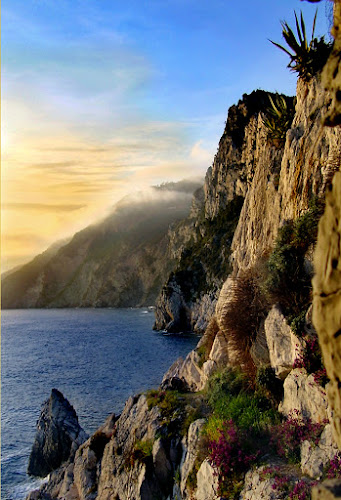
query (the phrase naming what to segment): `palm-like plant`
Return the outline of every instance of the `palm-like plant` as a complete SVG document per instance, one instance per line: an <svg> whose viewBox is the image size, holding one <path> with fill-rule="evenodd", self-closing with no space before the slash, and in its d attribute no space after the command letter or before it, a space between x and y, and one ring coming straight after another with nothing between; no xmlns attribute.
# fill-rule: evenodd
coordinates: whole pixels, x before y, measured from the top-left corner
<svg viewBox="0 0 341 500"><path fill-rule="evenodd" d="M306 82L319 71L322 69L331 51L332 45L326 42L322 36L320 39L314 38L317 14L317 9L313 21L311 40L308 42L305 25L302 13L301 11L300 22L295 11L295 16L297 35L298 39L286 21L281 21L282 29L282 35L292 52L278 43L270 40L271 43L279 48L289 55L290 59L288 66L291 70L297 72Z"/></svg>
<svg viewBox="0 0 341 500"><path fill-rule="evenodd" d="M294 101L287 102L287 101L283 95L276 95L274 100L270 94L269 95L270 106L266 109L266 115L263 119L264 124L268 130L268 135L276 145L281 146L284 144L287 130L290 128L295 112Z"/></svg>

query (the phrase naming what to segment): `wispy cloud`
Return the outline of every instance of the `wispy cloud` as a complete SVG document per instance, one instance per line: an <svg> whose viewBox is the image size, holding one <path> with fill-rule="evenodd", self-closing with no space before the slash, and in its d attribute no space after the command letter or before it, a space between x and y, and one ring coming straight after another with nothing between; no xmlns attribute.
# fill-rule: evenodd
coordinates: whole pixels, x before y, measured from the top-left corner
<svg viewBox="0 0 341 500"><path fill-rule="evenodd" d="M2 204L2 208L6 210L34 211L49 212L71 212L79 210L85 207L87 205L75 204L54 204L32 203L17 203L13 202L11 203L6 203Z"/></svg>

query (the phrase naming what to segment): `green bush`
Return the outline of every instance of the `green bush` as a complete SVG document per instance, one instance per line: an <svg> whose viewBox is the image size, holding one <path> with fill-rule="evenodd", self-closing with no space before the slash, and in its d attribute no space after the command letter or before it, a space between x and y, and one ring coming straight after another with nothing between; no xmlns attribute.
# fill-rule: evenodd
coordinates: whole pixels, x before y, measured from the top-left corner
<svg viewBox="0 0 341 500"><path fill-rule="evenodd" d="M314 197L310 204L310 208L300 217L294 221L290 221L280 229L277 238L274 249L269 258L267 264L267 275L263 285L265 293L268 297L270 303L279 303L282 307L285 315L288 316L290 321L302 314L302 310L306 310L311 300L311 276L307 272L304 265L304 260L305 254L311 245L316 243L318 222L323 212L323 202Z"/></svg>
<svg viewBox="0 0 341 500"><path fill-rule="evenodd" d="M283 382L276 377L274 369L269 366L262 366L258 368L256 376L256 388L259 393L264 395L270 400L277 404L282 400L283 394Z"/></svg>
<svg viewBox="0 0 341 500"><path fill-rule="evenodd" d="M184 407L184 399L178 391L168 390L159 390L151 390L146 393L147 403L149 410L156 406L160 409L161 415L163 419L168 421L173 419L181 415Z"/></svg>
<svg viewBox="0 0 341 500"><path fill-rule="evenodd" d="M206 428L212 440L213 434L219 431L223 422L232 419L241 430L252 430L253 434L258 434L266 430L268 426L276 421L277 417L277 412L268 398L259 392L254 392L251 387L245 375L238 371L228 369L215 375L208 381L207 391L209 395L208 400L213 413L209 419Z"/></svg>
<svg viewBox="0 0 341 500"><path fill-rule="evenodd" d="M125 467L132 469L137 462L143 463L147 463L151 459L154 441L150 439L148 440L137 440L130 454L127 458L125 462Z"/></svg>
<svg viewBox="0 0 341 500"><path fill-rule="evenodd" d="M285 142L287 132L291 125L295 112L295 99L276 94L273 100L270 94L269 95L270 106L266 109L263 121L264 124L268 130L268 136L274 143L274 144L282 147Z"/></svg>
<svg viewBox="0 0 341 500"><path fill-rule="evenodd" d="M246 375L238 369L227 368L222 371L218 371L212 375L208 381L206 389L209 404L214 408L219 400L227 396L233 396L237 395L241 392L247 390L249 386L249 381Z"/></svg>

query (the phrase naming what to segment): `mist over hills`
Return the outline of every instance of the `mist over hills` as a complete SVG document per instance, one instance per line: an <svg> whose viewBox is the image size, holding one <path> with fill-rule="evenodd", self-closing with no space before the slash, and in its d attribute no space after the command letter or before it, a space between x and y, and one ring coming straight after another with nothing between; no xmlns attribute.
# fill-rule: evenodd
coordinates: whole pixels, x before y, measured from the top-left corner
<svg viewBox="0 0 341 500"><path fill-rule="evenodd" d="M75 307L133 307L153 304L173 265L172 259L168 253L168 230L171 224L188 216L191 204L193 192L201 186L199 181L184 180L177 183L165 183L125 197L114 206L111 214L99 223L87 227L74 235L70 241L55 244L27 264L2 276L2 308Z"/></svg>

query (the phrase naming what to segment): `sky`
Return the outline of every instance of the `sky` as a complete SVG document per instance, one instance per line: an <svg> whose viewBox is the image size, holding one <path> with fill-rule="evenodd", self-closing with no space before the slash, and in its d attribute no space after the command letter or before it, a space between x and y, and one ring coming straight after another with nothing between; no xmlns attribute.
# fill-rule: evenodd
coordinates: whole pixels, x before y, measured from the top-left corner
<svg viewBox="0 0 341 500"><path fill-rule="evenodd" d="M228 108L246 94L258 88L294 95L297 77L287 69L288 57L270 43L268 39L282 43L280 19L294 26L294 12L302 9L309 34L315 10L315 5L298 0L89 0L2 0L2 166L1 170L2 212L2 271L24 263L56 241L68 236L108 214L116 202L125 195L165 181L174 181L189 177L203 178L214 157L223 131ZM329 26L323 1L319 6L316 35L328 34Z"/></svg>

